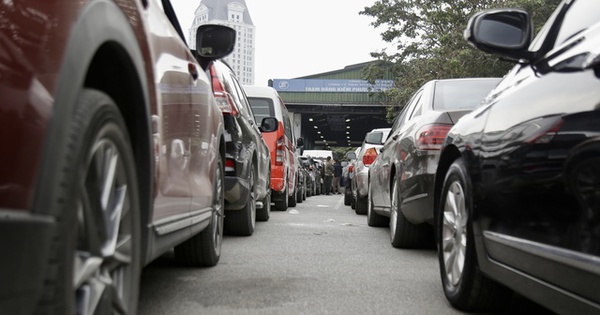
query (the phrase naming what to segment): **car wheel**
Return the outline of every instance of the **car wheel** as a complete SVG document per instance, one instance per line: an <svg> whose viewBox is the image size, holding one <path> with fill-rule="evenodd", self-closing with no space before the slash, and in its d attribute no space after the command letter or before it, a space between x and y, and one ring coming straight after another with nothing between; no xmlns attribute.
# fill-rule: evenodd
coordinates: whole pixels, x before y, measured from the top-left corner
<svg viewBox="0 0 600 315"><path fill-rule="evenodd" d="M297 184L295 187L294 193L290 196L288 198L288 206L291 207L295 207L297 204L297 199L298 189L299 189Z"/></svg>
<svg viewBox="0 0 600 315"><path fill-rule="evenodd" d="M262 222L268 221L270 217L271 207L271 196L269 191L265 197L264 197L262 201L263 205L263 209L257 209L256 218L257 221L264 221Z"/></svg>
<svg viewBox="0 0 600 315"><path fill-rule="evenodd" d="M255 230L256 218L256 194L255 171L254 164L252 164L249 170L248 179L249 192L248 201L244 207L240 210L235 210L225 211L225 233L229 235L246 236L251 236Z"/></svg>
<svg viewBox="0 0 600 315"><path fill-rule="evenodd" d="M187 265L208 267L215 266L218 262L220 258L223 237L224 223L224 168L221 155L217 155L215 165L215 180L213 186L213 201L211 219L210 224L201 232L175 247L175 253L177 260Z"/></svg>
<svg viewBox="0 0 600 315"><path fill-rule="evenodd" d="M355 212L359 215L363 215L367 214L368 210L368 196L362 197L358 195L357 194Z"/></svg>
<svg viewBox="0 0 600 315"><path fill-rule="evenodd" d="M352 194L350 203L351 209L356 209L356 199L353 194Z"/></svg>
<svg viewBox="0 0 600 315"><path fill-rule="evenodd" d="M136 313L139 290L139 280L141 269L141 213L135 161L125 123L115 103L108 95L96 90L86 89L80 92L72 123L65 125L67 139L63 149L54 148L63 167L59 167L52 179L57 186L51 202L60 210L56 213L57 233L53 239L53 248L43 296L38 309L40 313L72 314L77 313L91 314L96 313Z"/></svg>
<svg viewBox="0 0 600 315"><path fill-rule="evenodd" d="M369 226L374 227L383 227L388 226L390 222L390 218L377 214L373 209L374 205L372 199L372 190L370 182L369 184L368 190L369 194L368 196L367 213L367 222Z"/></svg>
<svg viewBox="0 0 600 315"><path fill-rule="evenodd" d="M427 223L416 225L408 221L402 212L401 208L400 189L397 177L394 177L393 188L392 193L389 225L390 227L390 241L393 247L400 248L417 248L425 246L425 242L432 233L431 228Z"/></svg>
<svg viewBox="0 0 600 315"><path fill-rule="evenodd" d="M285 211L287 210L289 206L288 201L289 201L287 187L284 190L282 197L280 201L275 201L275 209L279 211Z"/></svg>
<svg viewBox="0 0 600 315"><path fill-rule="evenodd" d="M351 205L352 196L351 193L349 193L345 191L344 194L344 205L349 206Z"/></svg>
<svg viewBox="0 0 600 315"><path fill-rule="evenodd" d="M451 165L445 178L437 219L437 226L438 257L444 293L451 304L458 309L466 311L480 311L493 309L505 304L510 296L510 290L496 282L484 276L481 272L478 265L470 216L471 210L471 186L463 160L460 158Z"/></svg>
<svg viewBox="0 0 600 315"><path fill-rule="evenodd" d="M301 186L297 188L296 195L296 202L298 203L302 203L303 201L303 187Z"/></svg>
<svg viewBox="0 0 600 315"><path fill-rule="evenodd" d="M302 199L303 201L307 199L308 190L308 186L303 186L303 190Z"/></svg>

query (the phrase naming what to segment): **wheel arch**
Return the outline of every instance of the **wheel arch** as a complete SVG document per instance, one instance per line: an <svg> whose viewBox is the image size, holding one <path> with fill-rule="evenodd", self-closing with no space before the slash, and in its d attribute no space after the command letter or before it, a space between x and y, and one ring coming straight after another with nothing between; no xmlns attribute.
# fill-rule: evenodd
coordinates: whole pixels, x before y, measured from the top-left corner
<svg viewBox="0 0 600 315"><path fill-rule="evenodd" d="M55 191L57 174L67 161L60 161L59 155L52 152L58 148L63 148L66 144L67 135L65 125L73 123L72 117L78 105L79 92L84 88L94 88L106 93L115 101L126 123L137 167L136 171L140 190L140 197L143 257L147 247L147 232L144 228L151 217L153 177L152 148L149 87L145 79L147 75L143 60L145 54L138 45L139 40L127 17L116 4L110 1L94 1L86 6L71 29L60 70L58 74L54 93L55 99L52 116L44 143L43 154L44 158L40 165L37 185L44 185L44 193L36 195L35 208L44 213L55 214L60 211L52 201Z"/></svg>
<svg viewBox="0 0 600 315"><path fill-rule="evenodd" d="M455 160L461 157L461 154L457 147L450 145L443 149L443 151L440 156L437 167L434 182L434 202L433 204L434 222L437 222L438 209L440 204L441 192L444 184L444 180L447 172L450 167Z"/></svg>

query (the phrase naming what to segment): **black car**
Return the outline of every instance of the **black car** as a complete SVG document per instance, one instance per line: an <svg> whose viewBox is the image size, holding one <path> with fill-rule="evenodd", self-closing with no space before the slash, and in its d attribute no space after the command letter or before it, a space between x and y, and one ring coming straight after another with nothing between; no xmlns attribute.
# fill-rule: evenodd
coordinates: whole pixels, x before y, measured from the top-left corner
<svg viewBox="0 0 600 315"><path fill-rule="evenodd" d="M434 179L443 141L451 127L463 116L481 104L484 98L499 82L500 78L463 78L459 79L433 80L425 83L413 96L396 119L380 153L369 168L367 221L369 226L390 226L390 242L394 247L403 248L425 247L433 243L433 232L431 226L433 222L433 197Z"/></svg>
<svg viewBox="0 0 600 315"><path fill-rule="evenodd" d="M595 0L565 0L560 4L536 38L532 39L533 26L527 12L516 9L503 9L482 12L472 17L464 36L478 48L518 62L480 108L462 118L449 132L440 159L436 176L435 203L439 260L443 288L447 298L453 306L462 310L477 310L503 305L513 290L558 313L567 314L600 314L600 14L600 2Z"/></svg>
<svg viewBox="0 0 600 315"><path fill-rule="evenodd" d="M253 113L241 84L239 83L233 70L224 61L218 60L211 64L210 71L213 81L213 90L217 103L223 114L225 131L225 174L224 178L225 200L225 211L224 230L227 234L248 236L253 234L256 220L265 221L269 220L271 203L270 194L270 172L271 166L269 149L262 137L261 131L274 131L278 124L274 117L264 118L260 127L256 124Z"/></svg>

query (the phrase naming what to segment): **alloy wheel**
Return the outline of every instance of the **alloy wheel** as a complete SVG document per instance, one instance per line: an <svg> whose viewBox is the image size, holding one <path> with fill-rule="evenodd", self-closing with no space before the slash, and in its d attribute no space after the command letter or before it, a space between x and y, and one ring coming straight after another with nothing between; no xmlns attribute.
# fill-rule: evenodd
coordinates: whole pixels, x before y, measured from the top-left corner
<svg viewBox="0 0 600 315"><path fill-rule="evenodd" d="M118 147L113 141L107 138L99 138L90 149L81 174L77 204L76 245L74 256L73 284L75 289L77 314L115 313L124 314L130 310L133 297L129 293L135 291L131 280L135 274L134 222L135 218L131 206L131 195L127 170Z"/></svg>
<svg viewBox="0 0 600 315"><path fill-rule="evenodd" d="M443 211L442 242L441 247L445 269L445 274L449 283L456 287L459 284L462 277L465 263L467 244L467 227L468 215L466 211L466 203L463 188L458 181L453 181L449 187Z"/></svg>

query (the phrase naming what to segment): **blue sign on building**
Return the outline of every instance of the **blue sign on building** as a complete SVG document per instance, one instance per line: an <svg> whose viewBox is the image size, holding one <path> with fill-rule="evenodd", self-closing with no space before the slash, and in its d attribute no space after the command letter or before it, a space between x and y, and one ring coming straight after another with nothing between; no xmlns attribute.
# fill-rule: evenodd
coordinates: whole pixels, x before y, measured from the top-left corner
<svg viewBox="0 0 600 315"><path fill-rule="evenodd" d="M342 93L365 93L383 91L387 90L393 87L395 81L391 80L376 80L375 84L373 85L364 80L348 80L326 79L273 79L273 88L280 92L319 92Z"/></svg>

